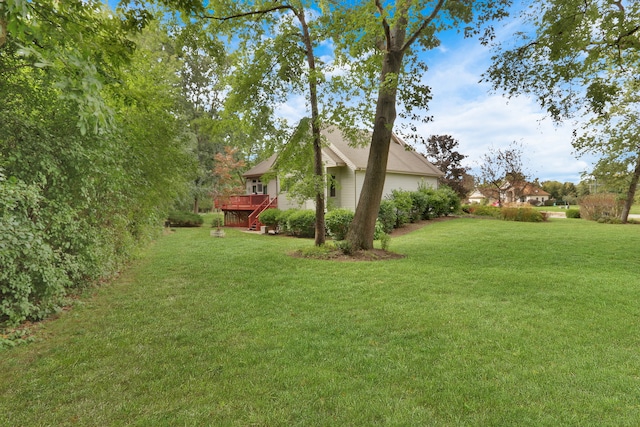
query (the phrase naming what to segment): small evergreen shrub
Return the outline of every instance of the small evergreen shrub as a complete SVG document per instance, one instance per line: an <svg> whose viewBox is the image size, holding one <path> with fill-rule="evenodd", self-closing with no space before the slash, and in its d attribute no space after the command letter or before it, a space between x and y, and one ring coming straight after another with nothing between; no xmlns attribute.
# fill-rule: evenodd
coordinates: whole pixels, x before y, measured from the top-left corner
<svg viewBox="0 0 640 427"><path fill-rule="evenodd" d="M395 227L396 221L396 208L393 200L386 199L381 201L378 215L378 219L382 225L384 233L391 233Z"/></svg>
<svg viewBox="0 0 640 427"><path fill-rule="evenodd" d="M580 218L580 210L578 209L568 209L566 212L566 217L569 218Z"/></svg>
<svg viewBox="0 0 640 427"><path fill-rule="evenodd" d="M312 210L294 210L294 212L289 215L287 221L287 228L289 232L295 236L302 237L313 237L315 233L315 212Z"/></svg>
<svg viewBox="0 0 640 427"><path fill-rule="evenodd" d="M300 210L298 209L286 209L288 210L281 211L279 224L281 229L287 233L289 234L293 234L291 230L289 228L289 218L294 214Z"/></svg>
<svg viewBox="0 0 640 427"><path fill-rule="evenodd" d="M276 208L272 208L264 210L259 216L259 221L263 224L267 226L271 229L276 230L280 224L282 217L282 211Z"/></svg>
<svg viewBox="0 0 640 427"><path fill-rule="evenodd" d="M328 232L332 236L334 240L343 240L345 239L349 228L354 217L354 212L347 209L336 209L328 212L325 216L325 221Z"/></svg>
<svg viewBox="0 0 640 427"><path fill-rule="evenodd" d="M179 211L174 211L169 212L168 221L171 227L199 227L203 224L204 220L200 215L191 212Z"/></svg>
<svg viewBox="0 0 640 427"><path fill-rule="evenodd" d="M538 211L529 207L505 207L501 209L501 215L502 219L509 221L532 222L541 222L545 220L545 217Z"/></svg>

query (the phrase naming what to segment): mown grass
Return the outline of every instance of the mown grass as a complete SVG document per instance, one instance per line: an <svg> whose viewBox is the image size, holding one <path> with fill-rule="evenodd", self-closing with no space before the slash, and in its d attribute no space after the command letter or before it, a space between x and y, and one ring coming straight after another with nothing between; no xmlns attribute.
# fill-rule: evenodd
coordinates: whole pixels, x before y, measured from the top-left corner
<svg viewBox="0 0 640 427"><path fill-rule="evenodd" d="M375 425L419 426L430 425L635 426L640 419L640 264L640 228L636 225L609 225L578 221L556 220L535 224L476 219L460 219L430 224L423 229L391 240L391 249L408 255L400 260L377 262L337 262L289 257L288 252L313 245L311 240L252 235L229 229L224 239L209 237L209 228L183 229L156 242L118 281L102 288L39 332L38 341L0 352L0 426L79 425L210 426Z"/></svg>

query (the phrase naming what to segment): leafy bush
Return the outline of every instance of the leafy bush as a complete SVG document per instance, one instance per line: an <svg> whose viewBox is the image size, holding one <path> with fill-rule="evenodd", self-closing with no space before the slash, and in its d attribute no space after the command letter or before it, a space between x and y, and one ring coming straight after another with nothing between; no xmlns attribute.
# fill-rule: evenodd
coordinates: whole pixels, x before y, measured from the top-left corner
<svg viewBox="0 0 640 427"><path fill-rule="evenodd" d="M613 217L611 218L620 217L623 203L616 194L606 193L600 193L583 197L579 202L580 208L580 217L589 220L598 221L602 218Z"/></svg>
<svg viewBox="0 0 640 427"><path fill-rule="evenodd" d="M485 216L489 216L498 218L501 214L500 208L488 205L473 204L469 207L469 211L471 215Z"/></svg>
<svg viewBox="0 0 640 427"><path fill-rule="evenodd" d="M295 213L299 211L299 209L286 209L288 210L281 211L279 225L282 230L289 234L292 234L292 232L289 228L289 218Z"/></svg>
<svg viewBox="0 0 640 427"><path fill-rule="evenodd" d="M203 224L204 220L200 215L192 212L180 211L171 211L168 217L168 221L171 227L198 227Z"/></svg>
<svg viewBox="0 0 640 427"><path fill-rule="evenodd" d="M66 272L65 256L62 251L58 251L47 242L46 227L40 215L44 200L39 187L26 184L16 179L5 180L0 173L0 266L0 323L14 326L28 319L39 320L56 309L65 294L65 288L72 284Z"/></svg>
<svg viewBox="0 0 640 427"><path fill-rule="evenodd" d="M545 218L542 213L536 210L529 207L503 207L501 210L501 215L502 219L509 221L532 222L541 222L545 220Z"/></svg>
<svg viewBox="0 0 640 427"><path fill-rule="evenodd" d="M386 199L381 201L378 215L378 219L382 225L384 233L391 233L396 225L396 208L393 200Z"/></svg>
<svg viewBox="0 0 640 427"><path fill-rule="evenodd" d="M415 191L410 193L412 201L412 206L410 214L410 221L413 223L423 219L425 215L428 211L429 203L429 195L424 191Z"/></svg>
<svg viewBox="0 0 640 427"><path fill-rule="evenodd" d="M396 210L396 220L395 227L398 228L410 222L410 216L412 208L412 203L411 192L403 190L392 190L392 195L391 193L390 198L394 203Z"/></svg>
<svg viewBox="0 0 640 427"><path fill-rule="evenodd" d="M566 217L569 218L581 218L579 209L568 209L566 212Z"/></svg>
<svg viewBox="0 0 640 427"><path fill-rule="evenodd" d="M259 216L259 221L263 224L274 230L278 228L282 220L282 211L276 208L272 208L264 210Z"/></svg>
<svg viewBox="0 0 640 427"><path fill-rule="evenodd" d="M312 210L295 210L287 217L287 229L292 235L300 237L313 237L315 233L315 212Z"/></svg>
<svg viewBox="0 0 640 427"><path fill-rule="evenodd" d="M354 217L354 212L347 209L336 209L328 212L325 216L325 221L327 229L331 236L336 240L344 240Z"/></svg>

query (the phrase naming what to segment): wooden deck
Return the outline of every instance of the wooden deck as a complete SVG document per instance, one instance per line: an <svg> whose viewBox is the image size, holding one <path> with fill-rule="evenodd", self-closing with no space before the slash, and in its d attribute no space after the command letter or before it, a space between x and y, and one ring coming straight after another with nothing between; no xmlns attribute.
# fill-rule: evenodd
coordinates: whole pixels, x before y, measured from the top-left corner
<svg viewBox="0 0 640 427"><path fill-rule="evenodd" d="M268 195L240 195L236 196L232 196L223 202L216 200L215 204L216 208L221 209L224 214L225 225L232 227L246 227L250 229L257 229L262 225L259 220L259 214L263 211L270 208L277 208L277 197L271 200Z"/></svg>
<svg viewBox="0 0 640 427"><path fill-rule="evenodd" d="M253 211L265 203L269 199L269 195L240 195L236 196L232 196L223 202L216 200L215 207L224 211Z"/></svg>

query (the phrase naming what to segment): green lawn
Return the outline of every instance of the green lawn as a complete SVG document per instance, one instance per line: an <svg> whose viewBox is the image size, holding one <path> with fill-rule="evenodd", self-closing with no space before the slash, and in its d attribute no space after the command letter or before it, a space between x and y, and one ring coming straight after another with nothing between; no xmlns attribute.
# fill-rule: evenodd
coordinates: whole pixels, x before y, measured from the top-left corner
<svg viewBox="0 0 640 427"><path fill-rule="evenodd" d="M313 245L311 240L252 235L229 229L225 238L210 238L208 228L182 229L157 241L118 281L100 289L39 331L37 342L0 352L0 426L380 426L636 426L640 421L640 233L639 225L609 225L562 219L535 224L476 219L459 219L436 223L391 241L391 249L407 255L405 259L380 262L338 262L293 258L286 253Z"/></svg>

